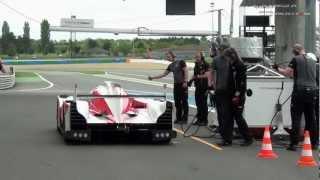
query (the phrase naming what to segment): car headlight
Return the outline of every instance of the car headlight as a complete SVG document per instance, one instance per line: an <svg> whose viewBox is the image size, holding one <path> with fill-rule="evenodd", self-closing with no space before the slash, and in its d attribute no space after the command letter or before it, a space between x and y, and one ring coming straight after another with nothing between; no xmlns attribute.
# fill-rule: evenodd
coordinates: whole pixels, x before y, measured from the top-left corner
<svg viewBox="0 0 320 180"><path fill-rule="evenodd" d="M166 137L165 136L165 135L162 131L160 134L161 139L162 138Z"/></svg>
<svg viewBox="0 0 320 180"><path fill-rule="evenodd" d="M170 133L168 132L167 131L165 135L168 139L170 137Z"/></svg>
<svg viewBox="0 0 320 180"><path fill-rule="evenodd" d="M159 133L156 133L155 136L157 138L159 138L160 137Z"/></svg>

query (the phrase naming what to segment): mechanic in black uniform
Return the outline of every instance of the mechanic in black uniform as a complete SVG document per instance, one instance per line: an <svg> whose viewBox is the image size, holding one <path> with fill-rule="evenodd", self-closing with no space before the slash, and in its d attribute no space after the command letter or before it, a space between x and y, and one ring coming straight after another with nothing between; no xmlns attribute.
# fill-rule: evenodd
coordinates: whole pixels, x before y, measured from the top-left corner
<svg viewBox="0 0 320 180"><path fill-rule="evenodd" d="M299 143L300 129L302 113L304 113L306 126L310 132L312 148L317 149L319 141L319 132L317 131L317 127L315 117L315 109L316 97L317 93L316 91L317 87L316 82L316 62L307 57L303 46L299 44L294 44L293 51L294 57L290 62L288 67L284 68L275 67L280 73L294 78L294 85L292 94L291 107L292 130L290 134L290 144L287 150L296 151L296 147Z"/></svg>
<svg viewBox="0 0 320 180"><path fill-rule="evenodd" d="M195 85L195 98L197 109L197 121L193 124L201 126L206 126L208 122L208 106L207 102L208 92L207 94L208 86L208 79L206 73L207 73L209 69L209 65L205 60L205 58L202 52L198 52L195 57L196 60L194 68L194 74L190 81L188 82L188 86L191 86L193 81Z"/></svg>
<svg viewBox="0 0 320 180"><path fill-rule="evenodd" d="M148 78L149 80L158 79L166 76L171 72L173 72L174 80L174 87L173 91L174 95L174 99L176 110L176 118L175 123L183 123L181 124L187 123L188 117L188 88L187 84L188 80L188 70L185 61L181 60L175 60L175 55L172 51L168 51L166 54L168 62L169 61L171 61L166 70L161 74L157 76L149 76Z"/></svg>
<svg viewBox="0 0 320 180"><path fill-rule="evenodd" d="M215 90L215 95L217 115L219 126L218 130L223 140L219 145L223 146L227 146L232 145L232 133L233 129L228 128L233 120L232 111L232 101L231 101L235 91L234 81L233 74L230 62L226 60L223 55L223 51L228 48L229 48L229 44L222 42L218 48L218 55L214 57L208 75L208 84L211 89L212 86Z"/></svg>
<svg viewBox="0 0 320 180"><path fill-rule="evenodd" d="M317 79L316 77L317 83L316 98L315 112L316 116L316 131L319 132L319 72L320 74L319 69L319 62L320 58L318 57L317 56L316 72L317 76L316 74Z"/></svg>
<svg viewBox="0 0 320 180"><path fill-rule="evenodd" d="M231 98L232 103L233 117L232 122L228 123L227 128L233 129L234 126L233 121L234 118L236 122L240 133L244 139L243 143L241 143L241 146L248 146L252 144L253 143L253 139L249 132L249 129L245 119L244 120L243 113L244 108L247 86L247 73L246 75L247 70L246 66L237 52L234 48L228 48L224 51L223 55L226 60L227 61L231 63L231 66L233 74L235 91L234 91L232 99ZM227 132L233 132L229 130L228 130Z"/></svg>

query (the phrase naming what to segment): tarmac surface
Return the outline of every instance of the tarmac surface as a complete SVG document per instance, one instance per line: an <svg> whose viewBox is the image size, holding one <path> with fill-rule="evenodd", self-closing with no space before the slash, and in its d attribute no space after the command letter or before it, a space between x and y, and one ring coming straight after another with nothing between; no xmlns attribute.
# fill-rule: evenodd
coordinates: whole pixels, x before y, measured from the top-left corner
<svg viewBox="0 0 320 180"><path fill-rule="evenodd" d="M229 180L235 179L240 180L256 179L263 180L311 180L319 178L317 168L297 168L296 163L300 156L300 150L296 152L287 152L283 146L274 146L274 150L280 157L275 160L265 160L256 158L261 146L261 141L256 141L251 147L239 147L239 140L235 140L233 146L218 150L215 144L219 142L219 138L190 138L184 137L180 134L170 145L155 145L137 142L128 142L124 141L87 145L66 145L56 130L55 118L56 114L56 96L60 94L72 94L74 83L78 84L79 93L87 93L95 86L107 80L115 81L133 93L162 93L162 82L172 84L170 76L166 79L154 81L150 84L146 80L147 75L157 74L163 70L143 70L113 69L108 71L108 75L93 75L74 72L38 71L43 79L37 83L28 81L19 81L14 89L0 91L0 117L0 149L1 159L0 163L1 179L8 180L19 180L23 179L30 180L44 179L79 180L85 179L104 180L108 179L117 180L135 179L144 180L170 179L185 180L206 179ZM200 135L210 136L210 132L203 127L199 132ZM168 86L167 92L171 93L172 89ZM191 114L196 113L192 109Z"/></svg>

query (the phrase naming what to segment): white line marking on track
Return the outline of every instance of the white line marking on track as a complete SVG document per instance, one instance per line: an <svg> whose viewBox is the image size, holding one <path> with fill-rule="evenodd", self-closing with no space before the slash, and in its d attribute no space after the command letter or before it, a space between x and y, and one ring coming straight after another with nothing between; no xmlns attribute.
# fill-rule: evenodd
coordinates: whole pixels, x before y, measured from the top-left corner
<svg viewBox="0 0 320 180"><path fill-rule="evenodd" d="M55 85L53 83L46 79L38 73L36 72L32 72L35 74L43 81L49 84L47 87L41 88L30 89L26 89L16 90L17 91L35 91L46 90L51 88Z"/></svg>
<svg viewBox="0 0 320 180"><path fill-rule="evenodd" d="M142 77L147 78L147 75L137 74L126 73L112 72L108 72L109 74L120 75L127 75L131 76ZM168 80L172 80L172 78L165 77L161 79Z"/></svg>
<svg viewBox="0 0 320 180"><path fill-rule="evenodd" d="M193 139L193 140L209 146L210 147L217 150L221 151L224 150L220 147L214 144L208 142L202 139L197 137L192 136L189 138ZM178 133L183 135L184 133L184 132L176 128L173 129Z"/></svg>
<svg viewBox="0 0 320 180"><path fill-rule="evenodd" d="M156 86L163 87L164 84L167 84L167 87L173 89L173 84L166 83L157 81L153 81L142 79L127 77L106 73L105 75L94 75L92 76L106 78L110 79L126 81L139 83L143 84ZM191 87L190 90L193 91L195 90L194 87Z"/></svg>

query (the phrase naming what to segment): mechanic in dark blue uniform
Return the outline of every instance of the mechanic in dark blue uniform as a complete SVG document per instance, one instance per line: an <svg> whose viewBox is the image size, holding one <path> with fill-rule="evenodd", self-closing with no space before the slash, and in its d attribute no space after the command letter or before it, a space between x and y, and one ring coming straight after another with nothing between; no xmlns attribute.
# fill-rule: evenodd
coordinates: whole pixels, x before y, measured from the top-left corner
<svg viewBox="0 0 320 180"><path fill-rule="evenodd" d="M276 67L279 72L283 74L294 78L294 85L292 94L291 107L292 130L290 134L290 144L287 150L295 151L299 141L301 121L302 113L304 113L306 126L310 132L312 148L317 149L319 141L319 132L317 131L317 127L315 117L315 106L317 93L316 74L316 62L307 57L304 49L302 45L296 44L293 48L294 57L286 68L282 68Z"/></svg>
<svg viewBox="0 0 320 180"><path fill-rule="evenodd" d="M157 76L149 76L148 78L149 80L158 79L166 76L171 72L173 72L174 80L174 99L176 110L176 118L175 123L187 123L188 117L188 88L187 84L188 80L188 70L185 61L181 60L175 60L175 55L172 51L168 51L166 54L168 62L169 61L171 61L171 64L169 64L166 70L161 74Z"/></svg>
<svg viewBox="0 0 320 180"><path fill-rule="evenodd" d="M234 48L228 48L224 51L223 55L225 59L231 63L232 73L233 71L234 84L235 90L232 99L233 118L236 122L240 133L244 139L243 143L241 143L241 146L248 146L252 144L253 143L253 139L249 132L249 129L246 121L243 116L244 107L247 88L247 74L246 76L247 69L241 58L238 54ZM234 126L233 121L227 124L230 125L226 128L230 128L233 129Z"/></svg>
<svg viewBox="0 0 320 180"><path fill-rule="evenodd" d="M208 86L208 79L206 73L207 73L209 69L209 65L205 60L204 56L202 52L198 52L195 57L196 60L194 70L194 74L190 81L188 82L188 86L191 86L193 81L195 85L195 98L197 109L197 121L193 123L196 125L205 126L206 126L208 122L208 106L207 102L208 92L207 94Z"/></svg>

